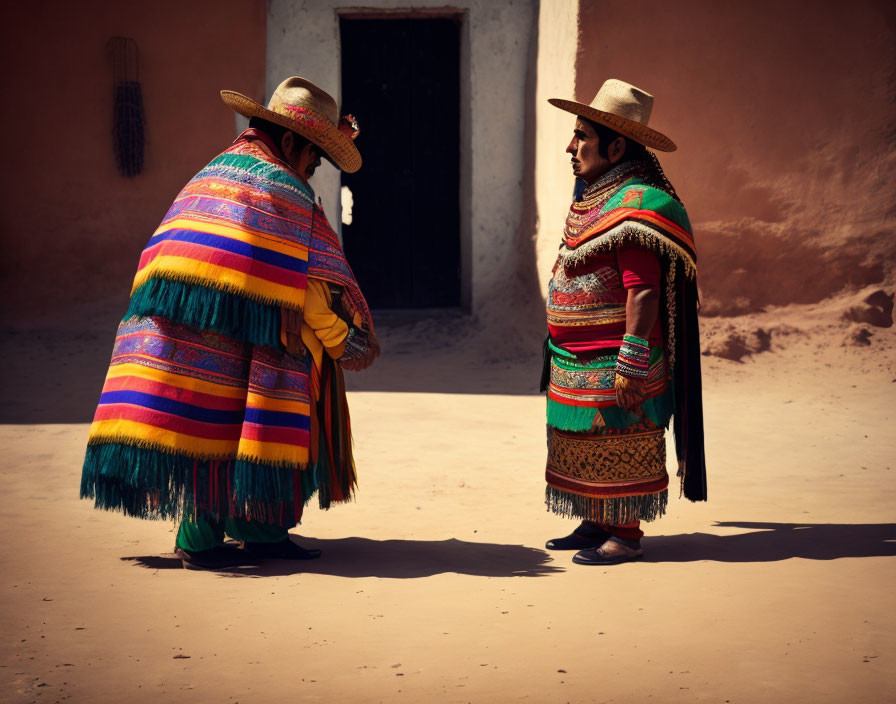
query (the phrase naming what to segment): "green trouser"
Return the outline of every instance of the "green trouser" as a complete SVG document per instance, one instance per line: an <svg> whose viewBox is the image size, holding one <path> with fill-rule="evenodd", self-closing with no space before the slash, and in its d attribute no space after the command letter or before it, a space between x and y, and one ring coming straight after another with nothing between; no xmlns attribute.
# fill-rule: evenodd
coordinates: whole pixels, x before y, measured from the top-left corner
<svg viewBox="0 0 896 704"><path fill-rule="evenodd" d="M188 552L197 552L210 549L222 544L225 534L238 541L266 543L280 542L288 537L288 528L281 526L256 522L238 518L227 518L216 521L201 518L191 521L185 519L181 522L176 540L176 547Z"/></svg>

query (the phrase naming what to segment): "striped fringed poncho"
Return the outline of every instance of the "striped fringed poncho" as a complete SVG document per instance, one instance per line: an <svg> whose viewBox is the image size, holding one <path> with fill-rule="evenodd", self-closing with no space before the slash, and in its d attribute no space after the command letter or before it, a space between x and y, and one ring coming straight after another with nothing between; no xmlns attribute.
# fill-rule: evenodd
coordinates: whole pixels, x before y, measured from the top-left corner
<svg viewBox="0 0 896 704"><path fill-rule="evenodd" d="M318 489L322 505L349 499L355 482L353 462L313 464L310 450L316 426L313 407L318 396L319 370L313 370L310 355L289 356L281 345L281 314L301 319L308 275L344 286L348 306L373 334L369 312L335 235L314 200L312 189L284 164L242 136L187 184L146 246L140 260L128 311L118 331L109 370L89 437L81 484L81 498L94 498L97 508L116 509L138 517L234 516L291 526L300 520L303 506Z"/></svg>

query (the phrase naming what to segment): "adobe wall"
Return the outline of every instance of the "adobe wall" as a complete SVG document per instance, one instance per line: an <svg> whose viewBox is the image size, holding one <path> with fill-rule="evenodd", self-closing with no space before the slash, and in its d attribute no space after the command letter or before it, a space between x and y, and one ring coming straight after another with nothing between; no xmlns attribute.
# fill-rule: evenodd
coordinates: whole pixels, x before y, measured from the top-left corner
<svg viewBox="0 0 896 704"><path fill-rule="evenodd" d="M0 50L5 71L5 96L0 112L0 128L8 139L0 202L2 217L2 292L4 313L11 319L53 309L62 313L68 305L110 298L119 300L123 311L140 252L181 186L211 158L233 141L235 126L233 113L221 102L218 90L232 87L260 100L264 91L265 59L265 0L222 0L118 2L85 0L75 3L20 3L7 12L6 31ZM115 34L135 38L140 50L140 76L145 108L147 141L143 174L129 179L117 172L112 143L113 75L106 42Z"/></svg>
<svg viewBox="0 0 896 704"><path fill-rule="evenodd" d="M565 149L572 117L545 104L548 97L572 95L587 104L605 77L620 77L656 94L652 124L676 140L680 150L660 157L688 208L698 240L705 313L738 313L778 303L814 301L843 289L893 279L896 160L893 155L896 46L894 9L886 2L811 3L793 1L727 4L694 0L674 4L644 0L634 22L626 3L559 0L495 3L478 0L457 5L467 12L462 71L468 76L462 93L463 253L471 309L481 314L491 303L503 315L502 301L546 282L572 186ZM235 88L263 102L281 77L301 72L339 94L338 2L297 3L257 0L133 3L87 0L78 4L17 5L0 52L9 72L0 118L9 142L1 196L3 310L14 318L81 302L114 299L123 306L141 248L182 184L234 137L234 117L218 99L219 88ZM114 34L135 37L140 48L147 135L144 173L132 180L118 175L112 150L112 70L105 44ZM315 180L333 224L338 224L338 172L326 166ZM400 7L398 0L382 0L377 7ZM440 7L438 0L428 0L415 6Z"/></svg>
<svg viewBox="0 0 896 704"><path fill-rule="evenodd" d="M660 158L688 209L697 238L705 313L739 313L781 303L817 301L843 288L867 285L892 277L896 253L894 242L896 167L892 146L896 130L896 41L896 4L881 1L803 2L796 0L758 0L747 3L720 3L713 0L644 0L633 17L631 3L614 0L580 3L578 55L576 61L576 98L589 104L603 80L615 76L655 94L656 104L650 124L677 141L678 151Z"/></svg>

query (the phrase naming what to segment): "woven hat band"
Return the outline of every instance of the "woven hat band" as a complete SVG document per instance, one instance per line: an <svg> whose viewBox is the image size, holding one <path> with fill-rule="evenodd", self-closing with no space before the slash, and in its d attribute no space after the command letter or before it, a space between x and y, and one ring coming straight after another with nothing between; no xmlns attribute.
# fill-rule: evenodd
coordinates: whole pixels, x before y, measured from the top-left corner
<svg viewBox="0 0 896 704"><path fill-rule="evenodd" d="M269 107L269 109L292 120L298 121L306 125L312 129L321 129L326 125L334 124L321 115L306 107L290 105L283 105L275 107Z"/></svg>
<svg viewBox="0 0 896 704"><path fill-rule="evenodd" d="M336 102L330 95L319 89L308 81L299 77L292 77L282 82L272 95L268 105L269 110L294 119L311 120L313 115L328 120L334 127L338 121L338 112Z"/></svg>
<svg viewBox="0 0 896 704"><path fill-rule="evenodd" d="M358 131L354 118L347 122L344 131L340 129L336 101L327 93L305 78L295 76L285 80L278 86L266 107L235 91L224 90L220 93L225 103L238 113L248 117L258 117L274 122L303 136L321 148L337 167L349 173L359 170L362 162L360 154L353 141Z"/></svg>

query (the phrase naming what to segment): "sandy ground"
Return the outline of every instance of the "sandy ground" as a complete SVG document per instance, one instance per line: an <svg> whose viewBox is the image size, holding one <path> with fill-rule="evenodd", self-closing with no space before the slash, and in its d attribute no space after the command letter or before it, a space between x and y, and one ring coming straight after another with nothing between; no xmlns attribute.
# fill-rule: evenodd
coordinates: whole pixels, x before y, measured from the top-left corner
<svg viewBox="0 0 896 704"><path fill-rule="evenodd" d="M543 507L544 403L533 387L539 371L535 358L510 361L449 345L426 358L394 343L369 375L353 378L350 396L360 478L357 502L323 512L310 507L296 535L325 554L316 563L276 563L219 574L185 571L170 555L174 526L97 511L76 497L86 433L111 344L111 331L73 338L70 331L26 330L11 336L5 350L27 351L6 360L2 485L0 700L11 702L394 702L884 702L896 691L896 625L891 588L896 581L896 443L893 432L896 332L876 328L869 346L840 346L856 325L819 323L804 309L776 314L770 350L737 362L705 357L710 503L695 504L672 497L668 515L648 527L644 562L607 568L576 567L568 554L543 551L545 539L567 533L573 523L548 514ZM772 328L762 318L707 322L706 338L716 341L730 329Z"/></svg>

